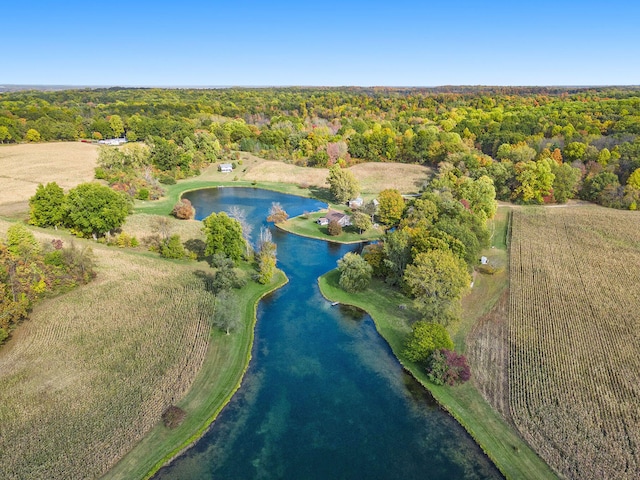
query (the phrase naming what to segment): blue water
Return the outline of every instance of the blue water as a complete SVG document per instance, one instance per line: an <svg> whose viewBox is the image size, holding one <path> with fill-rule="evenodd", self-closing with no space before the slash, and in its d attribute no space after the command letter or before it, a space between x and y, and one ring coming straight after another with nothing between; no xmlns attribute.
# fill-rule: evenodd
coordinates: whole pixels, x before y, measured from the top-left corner
<svg viewBox="0 0 640 480"><path fill-rule="evenodd" d="M332 306L318 293L317 277L334 268L338 259L358 247L338 245L284 233L272 227L273 237L278 246L278 267L285 271L291 282L265 299L259 305L253 359L241 388L204 437L192 448L157 475L157 479L456 479L486 479L501 478L500 474L463 429L450 417L437 407L424 389L403 371L387 345L377 333L370 317L357 310ZM263 225L272 201L279 201L291 216L323 207L322 202L255 189L224 188L195 191L185 195L196 207L196 218L202 219L213 211L224 211L234 204L244 208L256 231Z"/></svg>

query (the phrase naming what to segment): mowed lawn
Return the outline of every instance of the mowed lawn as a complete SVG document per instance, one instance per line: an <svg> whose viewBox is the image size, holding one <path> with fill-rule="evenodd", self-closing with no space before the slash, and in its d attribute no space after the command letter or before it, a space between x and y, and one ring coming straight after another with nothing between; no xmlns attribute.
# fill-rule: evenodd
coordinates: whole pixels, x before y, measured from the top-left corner
<svg viewBox="0 0 640 480"><path fill-rule="evenodd" d="M80 142L52 143L9 145L0 146L0 215L11 215L28 210L28 199L34 194L39 183L45 184L51 182L55 182L66 190L74 187L80 183L93 180L99 146Z"/></svg>

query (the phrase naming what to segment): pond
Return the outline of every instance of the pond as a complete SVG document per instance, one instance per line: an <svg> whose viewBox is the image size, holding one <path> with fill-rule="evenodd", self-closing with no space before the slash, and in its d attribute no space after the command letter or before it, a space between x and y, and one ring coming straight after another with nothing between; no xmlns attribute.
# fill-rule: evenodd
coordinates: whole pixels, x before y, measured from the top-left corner
<svg viewBox="0 0 640 480"><path fill-rule="evenodd" d="M157 479L380 479L404 478L443 479L486 479L503 477L459 424L435 405L427 392L404 371L386 343L378 334L370 317L359 310L330 305L319 293L316 278L335 267L337 260L358 247L334 244L292 235L271 227L277 247L278 265L289 277L289 283L260 302L252 362L240 389L203 438L192 448L156 475ZM184 195L196 207L196 218L203 219L214 211L228 211L234 205L243 208L254 229L254 238L265 221L271 202L280 202L291 217L327 206L318 201L251 188L221 188L195 191Z"/></svg>

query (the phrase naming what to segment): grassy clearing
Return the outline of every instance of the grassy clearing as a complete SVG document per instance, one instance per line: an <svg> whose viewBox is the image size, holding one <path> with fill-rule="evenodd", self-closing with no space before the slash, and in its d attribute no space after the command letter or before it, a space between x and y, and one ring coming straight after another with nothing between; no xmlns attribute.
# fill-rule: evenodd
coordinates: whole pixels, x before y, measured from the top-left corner
<svg viewBox="0 0 640 480"><path fill-rule="evenodd" d="M329 300L356 306L367 311L373 319L379 332L389 344L403 366L412 373L445 409L463 425L506 477L516 479L548 479L556 478L555 474L522 439L515 430L483 397L474 381L457 387L437 386L429 382L423 370L417 365L407 360L403 354L404 342L412 322L420 317L408 304L406 297L391 291L381 282L375 280L367 291L355 294L347 294L338 285L339 274L335 269L319 279L320 290ZM495 309L503 295L508 281L507 273L503 272L499 276L477 275L473 289L465 298L463 304L463 321L450 330L459 350L464 350L465 338L476 322ZM500 209L495 221L496 234L493 238L493 247L483 252L495 261L506 261L506 253L502 248L509 216L508 209ZM472 375L477 375L476 365L472 362Z"/></svg>
<svg viewBox="0 0 640 480"><path fill-rule="evenodd" d="M357 164L349 168L361 185L363 194L374 196L386 188L393 188L407 194L419 192L420 188L433 172L430 168L419 165L377 162ZM280 162L266 161L251 163L244 173L244 179L262 182L281 183L288 183L300 185L310 185L320 187L327 187L326 180L329 170L325 168L313 168L301 167Z"/></svg>
<svg viewBox="0 0 640 480"><path fill-rule="evenodd" d="M1 478L96 478L103 474L151 432L148 438L128 458L115 472L124 472L122 478L141 478L170 452L175 452L192 441L216 415L238 386L247 363L253 334L254 308L257 298L277 285L265 286L249 283L242 292L245 322L242 331L228 336L211 331L209 320L212 310L213 298L201 276L207 265L163 260L153 256L92 244L98 265L98 278L92 283L39 304L28 320L16 329L12 338L0 351L0 461L3 466ZM177 403L188 413L181 427L171 431L159 425L161 415L168 406ZM60 238L71 241L66 233L33 229L41 239ZM0 231L6 231L9 222L0 221Z"/></svg>
<svg viewBox="0 0 640 480"><path fill-rule="evenodd" d="M94 178L94 171L98 155L98 146L79 142L63 142L61 143L26 144L0 146L0 215L9 216L26 212L28 208L28 199L33 196L39 183L57 182L61 187L67 190L83 182L90 181Z"/></svg>
<svg viewBox="0 0 640 480"><path fill-rule="evenodd" d="M342 234L335 236L329 235L327 226L320 226L316 221L325 215L327 211L320 211L292 218L276 225L279 229L298 235L339 243L357 243L379 239L385 232L380 228L371 228L361 234L353 227L348 227L344 228Z"/></svg>
<svg viewBox="0 0 640 480"><path fill-rule="evenodd" d="M640 478L640 425L638 421L638 399L640 395L640 345L638 341L640 276L640 216L638 212L619 211L592 206L571 208L519 209L513 213L511 255L510 336L509 397L512 416L521 433L547 461L568 478Z"/></svg>

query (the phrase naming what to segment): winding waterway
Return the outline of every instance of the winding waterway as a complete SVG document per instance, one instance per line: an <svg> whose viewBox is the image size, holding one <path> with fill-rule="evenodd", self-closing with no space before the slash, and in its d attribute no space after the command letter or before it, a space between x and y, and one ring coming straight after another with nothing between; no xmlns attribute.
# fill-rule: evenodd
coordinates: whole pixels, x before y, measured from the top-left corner
<svg viewBox="0 0 640 480"><path fill-rule="evenodd" d="M337 260L357 247L338 245L284 233L271 227L278 250L278 265L289 277L289 283L260 302L252 361L241 388L204 437L191 449L157 474L156 479L410 479L486 479L501 478L500 474L463 429L450 417L436 406L421 386L405 373L385 342L377 333L370 317L352 309L332 306L319 293L316 278L336 266ZM222 188L196 191L184 195L195 205L198 219L202 219L214 211L228 211L233 204L244 209L257 237L260 225L264 225L271 202L279 201L291 216L323 207L322 202L257 189L243 188Z"/></svg>

